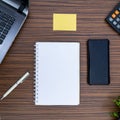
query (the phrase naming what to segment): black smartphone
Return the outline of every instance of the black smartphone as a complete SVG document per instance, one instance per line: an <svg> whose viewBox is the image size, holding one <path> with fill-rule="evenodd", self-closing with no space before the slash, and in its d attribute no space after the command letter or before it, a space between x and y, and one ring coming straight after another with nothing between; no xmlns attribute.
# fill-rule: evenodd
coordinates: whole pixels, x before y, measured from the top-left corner
<svg viewBox="0 0 120 120"><path fill-rule="evenodd" d="M88 61L88 84L93 85L108 85L110 82L110 78L109 63L109 40L107 39L90 39L87 41L87 45L88 59L87 57Z"/></svg>

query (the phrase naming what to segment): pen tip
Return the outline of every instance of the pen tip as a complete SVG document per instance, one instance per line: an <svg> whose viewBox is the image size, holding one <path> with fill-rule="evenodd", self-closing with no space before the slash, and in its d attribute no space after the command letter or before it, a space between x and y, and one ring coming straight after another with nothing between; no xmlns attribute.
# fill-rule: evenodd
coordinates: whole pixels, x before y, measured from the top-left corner
<svg viewBox="0 0 120 120"><path fill-rule="evenodd" d="M0 101L4 100L3 99L3 98L4 97L0 98Z"/></svg>

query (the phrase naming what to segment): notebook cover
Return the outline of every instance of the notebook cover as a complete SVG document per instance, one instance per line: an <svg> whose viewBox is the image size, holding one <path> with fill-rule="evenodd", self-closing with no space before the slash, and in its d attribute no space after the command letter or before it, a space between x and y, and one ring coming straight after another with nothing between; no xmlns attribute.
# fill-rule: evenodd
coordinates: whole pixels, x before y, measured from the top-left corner
<svg viewBox="0 0 120 120"><path fill-rule="evenodd" d="M78 42L37 42L36 45L36 52L35 58L36 56L35 65L36 65L35 70L35 105L78 105L80 102L80 78L80 51L80 43Z"/></svg>

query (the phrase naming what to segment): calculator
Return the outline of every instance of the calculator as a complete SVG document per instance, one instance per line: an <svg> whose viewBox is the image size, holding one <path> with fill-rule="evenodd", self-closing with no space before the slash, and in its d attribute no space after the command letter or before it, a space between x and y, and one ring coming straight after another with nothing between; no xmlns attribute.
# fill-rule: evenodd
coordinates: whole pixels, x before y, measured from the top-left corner
<svg viewBox="0 0 120 120"><path fill-rule="evenodd" d="M108 15L105 20L106 20L111 27L117 32L120 34L120 2L119 2Z"/></svg>

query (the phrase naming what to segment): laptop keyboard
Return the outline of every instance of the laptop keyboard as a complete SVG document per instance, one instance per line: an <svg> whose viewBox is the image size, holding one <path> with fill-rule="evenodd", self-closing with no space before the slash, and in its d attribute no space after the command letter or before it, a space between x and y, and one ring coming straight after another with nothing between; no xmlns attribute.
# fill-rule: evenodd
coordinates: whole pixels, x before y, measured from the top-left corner
<svg viewBox="0 0 120 120"><path fill-rule="evenodd" d="M6 13L0 10L0 44L2 44L5 38L9 31L15 20L15 18L13 16L9 15Z"/></svg>

